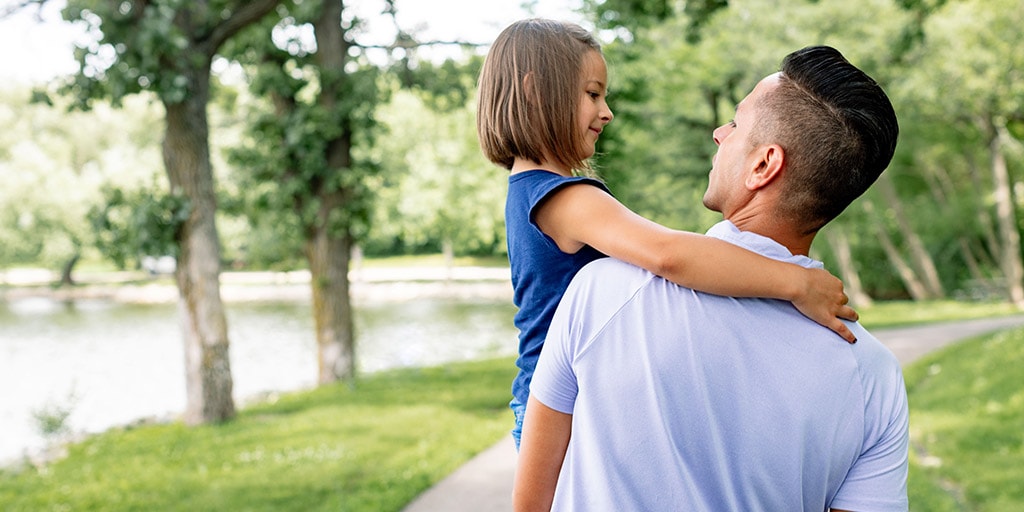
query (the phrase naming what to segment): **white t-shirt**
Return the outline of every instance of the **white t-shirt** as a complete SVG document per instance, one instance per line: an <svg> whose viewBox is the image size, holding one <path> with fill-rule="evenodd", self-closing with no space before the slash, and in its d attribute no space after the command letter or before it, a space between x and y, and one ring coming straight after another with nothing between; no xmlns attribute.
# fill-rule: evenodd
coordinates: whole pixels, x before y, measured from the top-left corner
<svg viewBox="0 0 1024 512"><path fill-rule="evenodd" d="M584 511L778 511L842 509L883 511L908 509L906 482L908 467L908 408L901 368L892 353L857 323L849 323L859 342L850 346L836 334L803 316L789 302L767 299L740 299L709 295L675 285L644 270L613 259L601 259L583 268L571 283L555 315L531 387L531 394L550 408L573 415L571 439L558 482L553 510ZM722 221L707 233L773 258L811 267L822 263L792 254L775 242Z"/></svg>

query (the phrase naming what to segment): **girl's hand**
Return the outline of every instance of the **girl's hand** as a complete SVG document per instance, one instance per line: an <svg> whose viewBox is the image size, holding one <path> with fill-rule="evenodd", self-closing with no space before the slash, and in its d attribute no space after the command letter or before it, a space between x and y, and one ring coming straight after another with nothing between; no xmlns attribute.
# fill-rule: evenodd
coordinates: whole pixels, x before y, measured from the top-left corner
<svg viewBox="0 0 1024 512"><path fill-rule="evenodd" d="M806 285L803 293L791 302L801 313L818 323L833 330L851 344L857 341L851 330L839 318L855 321L860 317L854 309L847 305L849 300L843 289L843 282L824 269L806 269Z"/></svg>

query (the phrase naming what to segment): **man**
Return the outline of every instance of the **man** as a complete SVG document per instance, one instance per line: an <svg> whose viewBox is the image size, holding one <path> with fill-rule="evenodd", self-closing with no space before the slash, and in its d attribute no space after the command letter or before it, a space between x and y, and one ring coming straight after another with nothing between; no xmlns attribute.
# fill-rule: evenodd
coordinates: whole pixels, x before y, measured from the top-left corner
<svg viewBox="0 0 1024 512"><path fill-rule="evenodd" d="M814 510L907 510L906 483L908 464L908 410L901 368L893 355L857 323L849 323L859 342L849 346L783 301L712 296L677 286L640 269L606 257L587 266L574 278L556 313L532 383L513 498L517 510L639 511ZM726 218L707 233L773 258L810 266L822 265L806 256L816 233L872 184L892 159L899 127L891 104L877 84L830 47L811 47L786 56L780 72L764 78L737 107L735 119L713 131L717 148L703 204Z"/></svg>

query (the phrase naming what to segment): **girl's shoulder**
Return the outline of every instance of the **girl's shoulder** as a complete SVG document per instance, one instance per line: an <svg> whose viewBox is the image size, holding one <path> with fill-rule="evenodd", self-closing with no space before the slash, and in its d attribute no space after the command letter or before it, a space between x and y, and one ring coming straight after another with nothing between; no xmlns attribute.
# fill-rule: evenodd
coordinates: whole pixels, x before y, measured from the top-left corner
<svg viewBox="0 0 1024 512"><path fill-rule="evenodd" d="M584 176L564 176L547 170L539 169L525 171L510 175L509 180L510 188L523 188L538 191L545 195L555 190L565 186L577 184L589 184L610 193L606 183L596 178Z"/></svg>

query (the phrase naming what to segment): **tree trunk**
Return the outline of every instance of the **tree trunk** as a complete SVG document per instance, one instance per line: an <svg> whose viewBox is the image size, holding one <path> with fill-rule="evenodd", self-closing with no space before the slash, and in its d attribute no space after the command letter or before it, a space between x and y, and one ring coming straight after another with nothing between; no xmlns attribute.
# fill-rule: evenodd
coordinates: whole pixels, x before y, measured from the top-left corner
<svg viewBox="0 0 1024 512"><path fill-rule="evenodd" d="M995 185L994 194L996 205L997 222L1002 243L1002 251L1000 257L1000 264L1005 278L1010 301L1019 308L1024 308L1024 266L1021 259L1020 235L1017 226L1011 182L1003 147L1003 140L1010 137L1004 125L993 120L993 136L990 142L991 166Z"/></svg>
<svg viewBox="0 0 1024 512"><path fill-rule="evenodd" d="M62 266L60 284L61 287L66 286L73 286L75 282L72 275L74 267L80 259L81 254L77 252Z"/></svg>
<svg viewBox="0 0 1024 512"><path fill-rule="evenodd" d="M945 293L934 262L921 240L911 225L890 177L884 172L876 183L887 205L894 210L894 215L897 225L910 253L911 265L925 289L928 298L937 299L945 297Z"/></svg>
<svg viewBox="0 0 1024 512"><path fill-rule="evenodd" d="M950 210L950 198L958 194L954 181L945 167L939 166L929 166L918 161L916 165L925 169L921 174L924 178L935 201L942 209ZM980 286L984 286L987 280L981 268L979 261L972 248L968 236L961 236L957 239L959 251L966 265L972 280ZM976 183L972 183L975 193L970 195L978 198ZM985 225L985 215L980 215L978 221ZM983 214L985 208L977 208Z"/></svg>
<svg viewBox="0 0 1024 512"><path fill-rule="evenodd" d="M347 275L350 260L351 240L347 234L336 235L326 221L333 210L330 206L321 206L320 218L314 236L308 241L306 251L311 273L312 301L318 351L318 383L325 384L341 380L350 382L355 374L355 362L353 316L349 286Z"/></svg>
<svg viewBox="0 0 1024 512"><path fill-rule="evenodd" d="M981 260L995 267L999 266L997 262L998 255L1002 254L1002 243L996 233L995 224L990 211L983 201L978 201L977 214L978 222L982 232L985 244L982 250ZM968 167L970 171L970 181L973 188L971 192L975 197L987 197L995 186L983 182L983 172L973 158L968 158Z"/></svg>
<svg viewBox="0 0 1024 512"><path fill-rule="evenodd" d="M916 301L925 300L929 298L927 290L925 286L911 268L904 260L888 234L883 227L878 226L876 229L882 246L888 258L897 271L912 299Z"/></svg>
<svg viewBox="0 0 1024 512"><path fill-rule="evenodd" d="M847 293L850 298L852 304L858 307L869 307L873 305L873 300L864 290L852 257L849 240L842 228L837 225L825 230L825 236L837 259L841 276Z"/></svg>
<svg viewBox="0 0 1024 512"><path fill-rule="evenodd" d="M454 249L452 240L450 236L445 236L442 241L442 249L445 271L446 281L451 281L454 273Z"/></svg>
<svg viewBox="0 0 1024 512"><path fill-rule="evenodd" d="M190 213L179 234L179 252L176 271L176 278L179 291L179 314L185 345L186 388L187 400L184 421L191 425L229 420L235 415L226 320L219 289L220 245L215 223L216 200L209 151L208 122L206 107L209 97L209 60L187 69L190 88L187 98L181 103L166 103L166 131L163 146L163 155L172 193L183 193L190 203Z"/></svg>
<svg viewBox="0 0 1024 512"><path fill-rule="evenodd" d="M313 286L313 308L318 348L319 383L323 384L343 380L351 381L355 375L354 327L348 275L352 245L350 223L343 216L350 193L333 175L352 171L352 134L347 118L341 114L341 134L328 143L325 156L329 176L319 180L313 187L319 203L315 225L307 231L307 250ZM344 6L342 1L324 1L315 28L317 47L316 59L320 69L321 89L319 104L329 112L336 112L342 95L349 44L345 39L341 23Z"/></svg>
<svg viewBox="0 0 1024 512"><path fill-rule="evenodd" d="M987 278L981 268L968 240L965 236L958 238L958 245L972 279L981 281Z"/></svg>
<svg viewBox="0 0 1024 512"><path fill-rule="evenodd" d="M926 288L913 270L905 261L893 242L883 223L876 219L871 224L890 262L896 270L909 294L913 300L924 300L928 298L928 293ZM876 216L874 203L865 199L862 204L869 217Z"/></svg>

